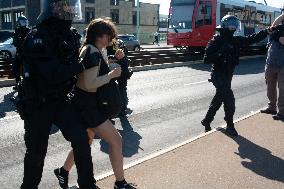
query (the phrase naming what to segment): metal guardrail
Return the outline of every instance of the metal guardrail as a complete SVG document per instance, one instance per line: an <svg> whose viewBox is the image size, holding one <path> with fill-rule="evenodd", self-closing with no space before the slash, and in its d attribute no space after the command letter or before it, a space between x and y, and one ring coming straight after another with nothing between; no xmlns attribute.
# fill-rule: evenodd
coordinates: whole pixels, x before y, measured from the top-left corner
<svg viewBox="0 0 284 189"><path fill-rule="evenodd" d="M131 60L130 65L131 67L147 65L161 64L164 63L183 62L188 61L201 60L203 57L203 55L199 53L193 54L186 53L177 51L178 50L160 50L158 51L145 51L135 52L131 52L126 56Z"/></svg>
<svg viewBox="0 0 284 189"><path fill-rule="evenodd" d="M147 65L151 65L167 63L182 62L200 60L204 59L203 58L203 54L199 53L187 53L176 50L166 49L161 49L163 50L144 51L136 52L130 51L127 55L130 60L131 60L130 65L130 67L142 66ZM0 78L6 78L10 79L14 78L12 71L12 65L13 59L6 60L0 59ZM242 57L244 55L251 55L262 54L264 53L254 52L245 52L247 53L242 53Z"/></svg>
<svg viewBox="0 0 284 189"><path fill-rule="evenodd" d="M12 64L14 60L12 59L0 59L0 78L6 78L10 79L14 78L12 70Z"/></svg>
<svg viewBox="0 0 284 189"><path fill-rule="evenodd" d="M131 50L127 56L131 60L130 65L131 67L147 65L160 64L164 63L181 62L198 60L202 59L202 55L200 54L186 54L182 52L180 52L176 50L160 50L156 51L148 51L132 52ZM6 60L2 59L0 59L0 78L10 78L8 79L14 78L12 70L12 65L13 59Z"/></svg>

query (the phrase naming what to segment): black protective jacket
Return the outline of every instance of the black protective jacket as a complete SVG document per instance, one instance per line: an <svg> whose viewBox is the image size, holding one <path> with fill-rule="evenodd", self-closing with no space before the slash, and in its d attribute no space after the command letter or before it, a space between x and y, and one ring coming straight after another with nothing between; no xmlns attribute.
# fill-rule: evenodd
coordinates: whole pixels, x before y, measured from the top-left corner
<svg viewBox="0 0 284 189"><path fill-rule="evenodd" d="M116 61L116 63L120 65L122 70L122 72L120 78L121 79L129 79L131 77L132 73L130 73L129 68L129 61L127 57L128 50L127 49L123 41L121 40L120 40L116 43L112 43L112 45L107 47L107 54L110 60L111 59L117 59L114 56L116 52L117 49L121 49L123 50L125 55L124 58L121 59Z"/></svg>
<svg viewBox="0 0 284 189"><path fill-rule="evenodd" d="M27 27L20 27L16 28L14 33L12 37L13 37L13 44L16 48L20 47L26 37L30 31L31 30Z"/></svg>
<svg viewBox="0 0 284 189"><path fill-rule="evenodd" d="M31 30L27 27L19 27L17 28L16 28L14 33L12 37L13 38L13 42L12 44L16 47L17 53L17 54L21 54L22 52L22 45L26 37L30 31Z"/></svg>
<svg viewBox="0 0 284 189"><path fill-rule="evenodd" d="M26 67L29 72L29 81L31 82L26 83L28 88L33 89L33 91L29 90L29 94L27 98L37 99L40 98L54 98L66 96L71 91L74 84L74 76L82 71L83 71L83 66L78 63L79 55L80 41L77 34L68 27L66 29L60 28L56 20L50 19L38 25L27 37L24 44L24 67Z"/></svg>
<svg viewBox="0 0 284 189"><path fill-rule="evenodd" d="M243 37L244 36L239 36L221 35L215 35L209 42L205 50L204 61L206 63L211 63L212 65L212 73L215 74L222 74L231 77L234 71L235 66L239 64L240 48L241 48L245 47L257 42L264 40L267 36L268 34L266 30L263 30L258 33Z"/></svg>

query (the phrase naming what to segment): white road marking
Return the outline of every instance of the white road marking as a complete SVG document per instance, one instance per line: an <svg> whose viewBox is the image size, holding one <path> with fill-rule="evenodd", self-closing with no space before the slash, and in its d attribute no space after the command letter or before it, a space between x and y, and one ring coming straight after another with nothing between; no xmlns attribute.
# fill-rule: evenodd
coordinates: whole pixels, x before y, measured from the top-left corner
<svg viewBox="0 0 284 189"><path fill-rule="evenodd" d="M208 80L203 80L205 81L196 82L192 83L184 84L184 86L189 86L199 84L208 82Z"/></svg>

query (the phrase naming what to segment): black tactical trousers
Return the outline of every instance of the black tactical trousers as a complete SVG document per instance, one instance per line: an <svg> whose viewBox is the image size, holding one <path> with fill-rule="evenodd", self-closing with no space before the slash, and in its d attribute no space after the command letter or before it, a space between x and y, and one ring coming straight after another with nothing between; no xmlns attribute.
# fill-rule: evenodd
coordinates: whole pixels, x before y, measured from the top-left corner
<svg viewBox="0 0 284 189"><path fill-rule="evenodd" d="M210 124L213 120L216 113L219 109L221 106L223 102L224 104L225 118L224 118L227 123L228 126L233 126L233 118L235 111L235 100L233 92L231 88L231 86L232 76L228 76L221 74L213 74L212 77L212 82L216 89L216 93L209 107L209 109L204 120L205 122Z"/></svg>
<svg viewBox="0 0 284 189"><path fill-rule="evenodd" d="M12 71L16 81L16 83L19 83L21 79L20 77L21 73L21 61L19 57L17 56L16 55L15 59L12 64Z"/></svg>
<svg viewBox="0 0 284 189"><path fill-rule="evenodd" d="M24 161L24 177L21 189L38 189L38 186L41 180L45 158L47 150L49 135L52 124L57 124L66 140L70 141L74 152L75 161L78 174L78 183L81 189L88 189L92 188L95 181L93 175L93 167L90 148L86 131L83 126L76 110L73 105L63 100L59 101L47 102L42 104L34 103L34 107L30 107L31 111L27 115L25 121L25 136L24 136L26 147L26 151Z"/></svg>
<svg viewBox="0 0 284 189"><path fill-rule="evenodd" d="M127 78L119 78L118 80L118 84L119 90L121 97L123 105L122 107L122 111L125 111L127 107L128 103L127 88Z"/></svg>

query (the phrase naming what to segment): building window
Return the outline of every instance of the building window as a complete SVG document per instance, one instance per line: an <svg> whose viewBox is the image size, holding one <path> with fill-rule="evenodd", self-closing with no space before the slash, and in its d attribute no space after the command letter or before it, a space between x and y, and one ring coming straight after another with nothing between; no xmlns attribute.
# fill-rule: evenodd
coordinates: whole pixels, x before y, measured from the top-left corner
<svg viewBox="0 0 284 189"><path fill-rule="evenodd" d="M195 25L196 28L204 25L211 25L212 23L212 5L211 3L213 2L205 1L200 1L199 6L197 12L196 18Z"/></svg>
<svg viewBox="0 0 284 189"><path fill-rule="evenodd" d="M86 3L95 3L95 0L86 0Z"/></svg>
<svg viewBox="0 0 284 189"><path fill-rule="evenodd" d="M132 23L133 25L137 25L137 12L133 12L132 20L133 18Z"/></svg>
<svg viewBox="0 0 284 189"><path fill-rule="evenodd" d="M113 22L115 23L119 23L119 10L117 9L112 9L111 12L111 17Z"/></svg>
<svg viewBox="0 0 284 189"><path fill-rule="evenodd" d="M12 14L10 13L3 13L2 15L2 19L3 23L11 23L12 21Z"/></svg>
<svg viewBox="0 0 284 189"><path fill-rule="evenodd" d="M119 0L110 0L110 5L113 5L118 6L119 4Z"/></svg>
<svg viewBox="0 0 284 189"><path fill-rule="evenodd" d="M21 17L19 16L24 15L24 11L17 11L19 12L14 12L15 17L15 21L19 20L18 19L18 17Z"/></svg>
<svg viewBox="0 0 284 189"><path fill-rule="evenodd" d="M91 9L86 9L85 12L85 19L86 23L88 23L95 18L95 10L94 9L90 10Z"/></svg>

